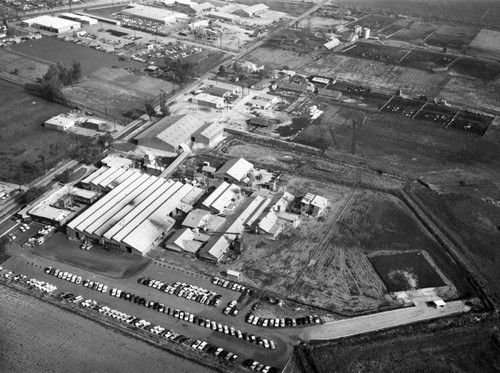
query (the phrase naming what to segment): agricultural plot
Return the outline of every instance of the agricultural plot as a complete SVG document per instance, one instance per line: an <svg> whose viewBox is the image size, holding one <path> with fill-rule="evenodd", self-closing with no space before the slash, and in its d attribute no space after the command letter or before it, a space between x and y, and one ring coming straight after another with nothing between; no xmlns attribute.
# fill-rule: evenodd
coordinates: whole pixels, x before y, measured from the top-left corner
<svg viewBox="0 0 500 373"><path fill-rule="evenodd" d="M500 58L500 32L486 29L481 29L469 45L469 53L488 57L493 57Z"/></svg>
<svg viewBox="0 0 500 373"><path fill-rule="evenodd" d="M454 117L458 110L429 103L426 103L423 107L417 114L417 115L413 118L417 120L431 122L441 126L444 128Z"/></svg>
<svg viewBox="0 0 500 373"><path fill-rule="evenodd" d="M448 128L457 130L472 134L478 135L482 136L487 130L493 119L493 117L490 117L479 114L480 113L465 111L461 110L456 116L453 121L449 124Z"/></svg>
<svg viewBox="0 0 500 373"><path fill-rule="evenodd" d="M393 97L381 110L382 112L398 114L402 115L409 118L413 118L413 117L423 105L423 102L414 100L401 98L397 97Z"/></svg>
<svg viewBox="0 0 500 373"><path fill-rule="evenodd" d="M301 70L307 65L313 61L311 54L300 53L289 50L285 50L262 47L251 52L247 57L247 60L259 62L263 64L271 64L279 69L287 65L289 69L296 70Z"/></svg>
<svg viewBox="0 0 500 373"><path fill-rule="evenodd" d="M484 82L465 76L457 76L452 78L439 92L437 97L446 100L450 103L461 105L492 113L500 114L500 84L497 82L490 82L485 84Z"/></svg>
<svg viewBox="0 0 500 373"><path fill-rule="evenodd" d="M425 22L415 22L408 28L396 33L391 36L392 39L404 41L412 42L424 39L437 29L438 26L434 24Z"/></svg>
<svg viewBox="0 0 500 373"><path fill-rule="evenodd" d="M396 21L387 27L386 27L382 29L377 32L377 36L387 38L396 33L408 27L413 21L409 19L399 19Z"/></svg>
<svg viewBox="0 0 500 373"><path fill-rule="evenodd" d="M355 24L365 27L370 28L372 32L375 32L389 26L397 21L396 18L380 15L371 14L365 17L358 19Z"/></svg>
<svg viewBox="0 0 500 373"><path fill-rule="evenodd" d="M417 50L413 50L399 63L403 66L419 69L426 70L430 70L435 69L444 68L454 61L457 58L454 56L429 51Z"/></svg>
<svg viewBox="0 0 500 373"><path fill-rule="evenodd" d="M479 29L474 27L466 26L461 26L441 25L438 29L433 32L425 41L427 44L440 47L447 48L462 49L466 47L472 41L479 31Z"/></svg>
<svg viewBox="0 0 500 373"><path fill-rule="evenodd" d="M466 75L486 81L492 81L496 80L499 76L500 72L500 63L487 61L464 57L461 57L452 64L449 69L457 73L457 74Z"/></svg>
<svg viewBox="0 0 500 373"><path fill-rule="evenodd" d="M393 292L413 290L425 288L432 288L444 286L445 282L441 279L437 272L433 269L427 258L421 252L407 252L396 254L383 254L370 256L370 261L385 284L389 292Z"/></svg>
<svg viewBox="0 0 500 373"><path fill-rule="evenodd" d="M355 44L354 48L350 48L342 53L345 55L356 58L363 58L369 60L377 61L392 64L397 64L401 59L409 50L409 49L388 46L370 43L359 42Z"/></svg>
<svg viewBox="0 0 500 373"><path fill-rule="evenodd" d="M329 18L316 16L310 16L300 21L297 25L298 28L305 28L316 31L319 30L329 29L337 25L342 24L340 19Z"/></svg>

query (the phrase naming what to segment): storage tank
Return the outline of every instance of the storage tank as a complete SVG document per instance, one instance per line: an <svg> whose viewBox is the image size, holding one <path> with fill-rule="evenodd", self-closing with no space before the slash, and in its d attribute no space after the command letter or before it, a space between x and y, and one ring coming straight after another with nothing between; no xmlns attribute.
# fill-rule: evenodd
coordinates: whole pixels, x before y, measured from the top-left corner
<svg viewBox="0 0 500 373"><path fill-rule="evenodd" d="M366 27L364 28L363 29L363 37L364 39L368 39L370 36L370 29Z"/></svg>
<svg viewBox="0 0 500 373"><path fill-rule="evenodd" d="M362 26L358 25L355 25L354 28L354 32L358 34L359 35L361 35L362 31Z"/></svg>

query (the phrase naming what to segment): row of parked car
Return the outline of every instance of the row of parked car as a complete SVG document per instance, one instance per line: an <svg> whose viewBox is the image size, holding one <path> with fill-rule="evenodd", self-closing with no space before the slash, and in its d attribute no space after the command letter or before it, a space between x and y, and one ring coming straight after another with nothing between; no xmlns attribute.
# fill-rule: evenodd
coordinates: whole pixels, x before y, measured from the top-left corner
<svg viewBox="0 0 500 373"><path fill-rule="evenodd" d="M82 277L77 275L54 268L50 267L46 267L44 270L45 273L48 274L52 275L60 279L72 282L78 284L80 284L82 280Z"/></svg>
<svg viewBox="0 0 500 373"><path fill-rule="evenodd" d="M137 283L157 289L165 293L174 295L203 304L211 306L219 306L221 295L209 290L189 284L178 282L170 284L157 280L149 278L140 278Z"/></svg>
<svg viewBox="0 0 500 373"><path fill-rule="evenodd" d="M19 282L24 281L26 285L32 288L35 288L41 291L49 293L54 291L58 288L56 286L44 281L33 278L26 280L28 276L21 274L16 274L13 272L5 269L6 273L2 273L3 277ZM0 266L0 272L4 272L4 268Z"/></svg>
<svg viewBox="0 0 500 373"><path fill-rule="evenodd" d="M302 325L315 324L321 324L321 319L316 315L309 315L304 317L294 318L262 318L249 313L246 317L246 322L255 325L266 327L272 327L281 328L290 327L294 327Z"/></svg>
<svg viewBox="0 0 500 373"><path fill-rule="evenodd" d="M276 368L270 366L266 366L266 365L252 359L247 359L241 364L244 366L254 371L265 373L274 373L278 371Z"/></svg>
<svg viewBox="0 0 500 373"><path fill-rule="evenodd" d="M108 286L99 282L90 280L91 279L87 279L83 282L83 286L93 290L95 290L99 292L106 293L108 290Z"/></svg>
<svg viewBox="0 0 500 373"><path fill-rule="evenodd" d="M235 316L239 313L239 309L235 306L237 306L237 302L238 301L234 300L230 302L229 302L227 306L225 307L223 311L222 311L224 315L228 315Z"/></svg>
<svg viewBox="0 0 500 373"><path fill-rule="evenodd" d="M149 321L132 316L109 307L100 305L95 300L87 299L81 303L81 306L87 308L95 310L105 315L134 326L145 330L176 343L183 344L192 348L224 359L231 362L234 362L238 359L238 355L219 347L210 344L205 341L199 340L194 341L191 339L172 330L168 330L160 325L152 325Z"/></svg>
<svg viewBox="0 0 500 373"><path fill-rule="evenodd" d="M217 285L222 287L225 288L239 292L245 292L246 288L245 286L229 280L222 279L217 277L213 277L211 281L214 285Z"/></svg>

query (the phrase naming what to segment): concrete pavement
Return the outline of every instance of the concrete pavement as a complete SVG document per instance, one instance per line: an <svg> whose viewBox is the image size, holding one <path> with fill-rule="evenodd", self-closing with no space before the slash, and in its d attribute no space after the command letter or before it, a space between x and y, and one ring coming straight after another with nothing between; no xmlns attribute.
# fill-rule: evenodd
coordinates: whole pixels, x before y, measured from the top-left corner
<svg viewBox="0 0 500 373"><path fill-rule="evenodd" d="M328 323L321 325L314 326L301 330L299 337L304 340L331 340L390 328L426 320L468 312L471 308L466 306L463 301L453 301L448 303L443 308L436 308L421 304L418 306L389 311Z"/></svg>

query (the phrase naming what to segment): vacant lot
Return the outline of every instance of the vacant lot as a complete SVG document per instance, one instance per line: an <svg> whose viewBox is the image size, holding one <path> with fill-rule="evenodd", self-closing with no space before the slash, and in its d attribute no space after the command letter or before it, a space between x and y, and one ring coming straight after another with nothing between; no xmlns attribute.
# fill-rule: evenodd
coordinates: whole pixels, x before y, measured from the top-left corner
<svg viewBox="0 0 500 373"><path fill-rule="evenodd" d="M396 33L412 24L413 22L412 20L406 19L399 19L394 22L394 23L387 27L383 29L378 31L377 34L380 37L388 37L395 33Z"/></svg>
<svg viewBox="0 0 500 373"><path fill-rule="evenodd" d="M470 58L461 57L452 64L449 69L459 74L463 75L467 75L487 82L496 80L500 73L500 64L496 62L492 62Z"/></svg>
<svg viewBox="0 0 500 373"><path fill-rule="evenodd" d="M438 68L443 68L447 66L457 58L454 56L434 52L418 50L413 50L401 61L401 65L405 66L429 71L430 70Z"/></svg>
<svg viewBox="0 0 500 373"><path fill-rule="evenodd" d="M67 372L71 371L92 372L104 371L109 372L138 372L143 370L146 365L151 372L165 372L165 366L176 372L214 372L209 369L155 348L143 342L123 335L77 315L70 313L37 299L0 286L0 294L2 298L2 306L0 310L0 317L4 320L0 327L0 370L4 372Z"/></svg>
<svg viewBox="0 0 500 373"><path fill-rule="evenodd" d="M43 122L51 117L67 111L68 109L62 105L46 101L38 97L30 95L19 86L0 80L0 126L1 130L0 139L1 148L0 153L2 160L0 164L0 178L5 181L17 183L24 183L32 180L43 173L43 166L40 155L45 156L45 167L54 166L64 155L57 151L61 147L65 148L69 138L68 134L43 127Z"/></svg>
<svg viewBox="0 0 500 373"><path fill-rule="evenodd" d="M397 18L390 17L381 15L368 15L357 20L354 24L360 25L364 27L370 28L374 32L375 32L386 27L391 25L397 21Z"/></svg>
<svg viewBox="0 0 500 373"><path fill-rule="evenodd" d="M352 57L356 57L393 64L398 64L401 59L409 50L409 49L400 48L396 47L386 46L378 44L358 42L353 49L352 47L342 54Z"/></svg>

